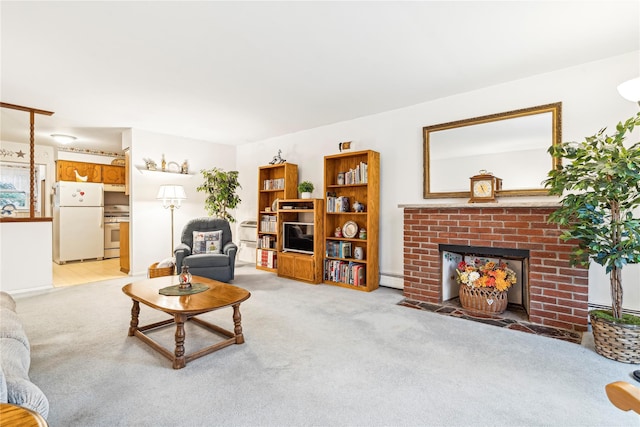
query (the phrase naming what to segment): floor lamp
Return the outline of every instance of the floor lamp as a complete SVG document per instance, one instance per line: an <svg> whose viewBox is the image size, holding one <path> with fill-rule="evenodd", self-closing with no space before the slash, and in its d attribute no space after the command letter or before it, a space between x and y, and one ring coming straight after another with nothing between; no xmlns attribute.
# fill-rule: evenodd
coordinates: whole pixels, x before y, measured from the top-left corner
<svg viewBox="0 0 640 427"><path fill-rule="evenodd" d="M162 200L164 209L170 208L171 212L171 256L173 256L174 242L174 209L179 209L181 205L181 201L186 199L186 194L182 185L161 185L156 198Z"/></svg>

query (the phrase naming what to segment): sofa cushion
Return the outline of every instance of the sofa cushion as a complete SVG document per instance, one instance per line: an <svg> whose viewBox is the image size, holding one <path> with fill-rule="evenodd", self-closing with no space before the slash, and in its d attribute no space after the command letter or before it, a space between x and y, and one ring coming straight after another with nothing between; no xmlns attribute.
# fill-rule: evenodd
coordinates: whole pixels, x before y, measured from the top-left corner
<svg viewBox="0 0 640 427"><path fill-rule="evenodd" d="M16 340L23 344L28 353L30 350L30 345L22 324L17 314L13 311L6 309L0 309L0 338L11 338Z"/></svg>
<svg viewBox="0 0 640 427"><path fill-rule="evenodd" d="M15 312L16 305L15 301L11 296L11 295L5 292L1 291L0 292L0 308L4 309L8 309Z"/></svg>
<svg viewBox="0 0 640 427"><path fill-rule="evenodd" d="M220 254L222 251L222 240L223 230L218 230L216 231L209 231L205 232L199 231L193 231L193 254Z"/></svg>
<svg viewBox="0 0 640 427"><path fill-rule="evenodd" d="M0 363L0 403L8 403L8 394L6 380L3 369L2 370L2 366Z"/></svg>
<svg viewBox="0 0 640 427"><path fill-rule="evenodd" d="M183 264L188 266L190 269L197 268L205 268L224 267L228 267L230 262L230 258L226 255L220 254L197 254L185 258Z"/></svg>
<svg viewBox="0 0 640 427"><path fill-rule="evenodd" d="M48 417L49 409L49 402L45 395L40 388L30 381L26 379L18 377L7 377L8 402L17 405L22 406L37 412L46 419Z"/></svg>

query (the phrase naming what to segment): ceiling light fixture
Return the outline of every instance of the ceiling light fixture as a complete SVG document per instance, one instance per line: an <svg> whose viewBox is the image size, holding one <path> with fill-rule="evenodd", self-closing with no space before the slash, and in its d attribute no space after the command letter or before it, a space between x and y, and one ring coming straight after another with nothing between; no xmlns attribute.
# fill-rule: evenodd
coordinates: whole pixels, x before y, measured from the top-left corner
<svg viewBox="0 0 640 427"><path fill-rule="evenodd" d="M632 79L618 85L617 89L620 95L624 98L630 101L640 103L640 77Z"/></svg>
<svg viewBox="0 0 640 427"><path fill-rule="evenodd" d="M61 134L51 134L51 137L57 142L63 144L68 144L76 140L77 138L73 136L69 135Z"/></svg>

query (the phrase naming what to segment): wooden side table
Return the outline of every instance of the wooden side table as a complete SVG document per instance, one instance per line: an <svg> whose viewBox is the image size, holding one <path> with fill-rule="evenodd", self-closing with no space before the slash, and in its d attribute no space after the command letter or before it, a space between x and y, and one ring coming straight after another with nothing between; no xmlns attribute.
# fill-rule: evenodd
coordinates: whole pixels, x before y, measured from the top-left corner
<svg viewBox="0 0 640 427"><path fill-rule="evenodd" d="M0 426L10 427L48 427L48 424L44 418L38 413L30 409L13 404L1 403L0 406Z"/></svg>

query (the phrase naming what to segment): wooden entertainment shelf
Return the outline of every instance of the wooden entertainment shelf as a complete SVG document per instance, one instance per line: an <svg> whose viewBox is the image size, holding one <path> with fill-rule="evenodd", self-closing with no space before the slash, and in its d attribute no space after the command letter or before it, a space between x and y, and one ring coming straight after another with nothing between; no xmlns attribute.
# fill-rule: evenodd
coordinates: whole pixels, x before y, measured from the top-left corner
<svg viewBox="0 0 640 427"><path fill-rule="evenodd" d="M323 221L324 199L285 199L278 201L278 269L278 276L285 277L314 284L322 283L323 274L323 238L324 234ZM284 251L283 222L294 222L313 223L314 233L313 254Z"/></svg>

